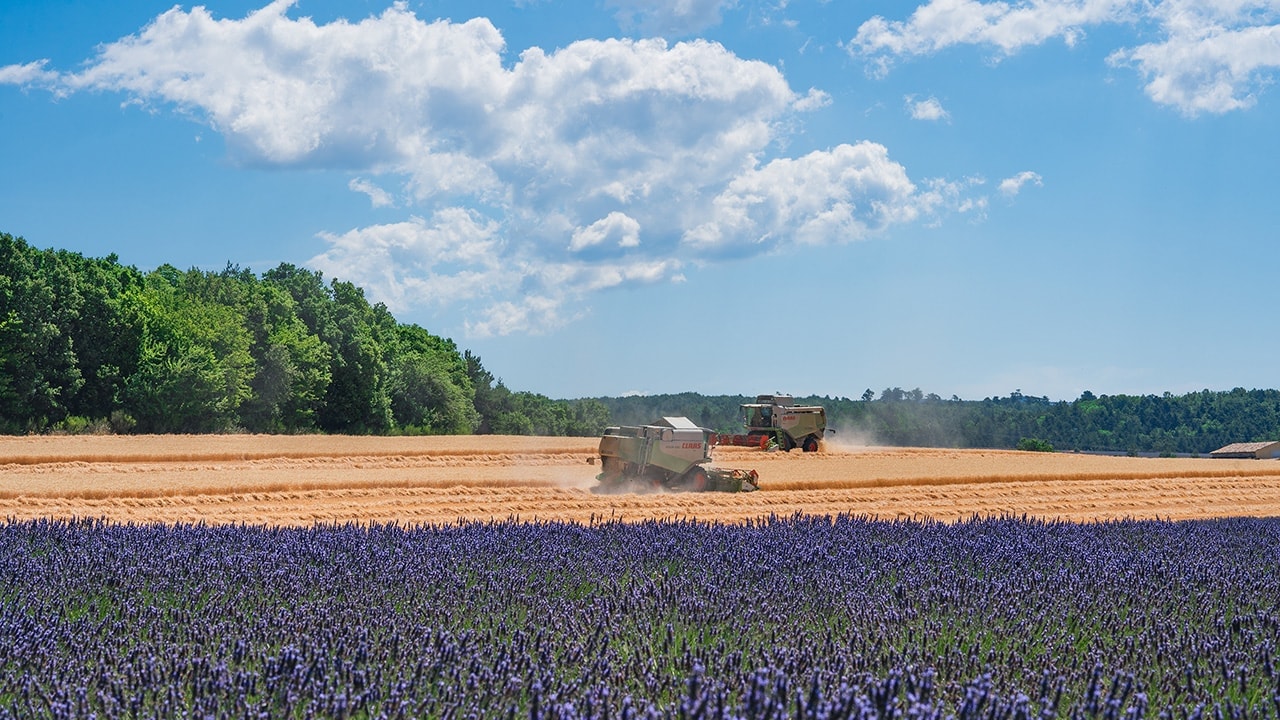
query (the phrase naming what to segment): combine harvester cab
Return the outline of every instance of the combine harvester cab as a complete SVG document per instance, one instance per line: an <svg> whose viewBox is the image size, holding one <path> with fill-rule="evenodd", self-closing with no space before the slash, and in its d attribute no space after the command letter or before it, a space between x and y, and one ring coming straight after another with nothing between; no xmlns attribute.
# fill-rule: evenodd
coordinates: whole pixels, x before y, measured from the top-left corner
<svg viewBox="0 0 1280 720"><path fill-rule="evenodd" d="M593 492L603 493L650 492L660 490L743 492L758 490L758 475L753 471L705 467L711 461L712 431L700 427L684 417L665 417L649 425L611 427L606 429L599 446L602 471L597 477L599 484Z"/></svg>
<svg viewBox="0 0 1280 720"><path fill-rule="evenodd" d="M720 434L713 438L714 444L723 445L758 447L764 449L776 448L787 452L799 446L805 452L817 452L826 430L825 408L818 406L796 406L791 395L758 395L756 402L740 405L746 434Z"/></svg>

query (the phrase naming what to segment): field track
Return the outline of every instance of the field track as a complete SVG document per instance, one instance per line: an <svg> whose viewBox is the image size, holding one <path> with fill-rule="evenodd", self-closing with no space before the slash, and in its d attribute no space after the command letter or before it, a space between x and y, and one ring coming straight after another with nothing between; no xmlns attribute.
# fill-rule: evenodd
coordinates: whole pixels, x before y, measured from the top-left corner
<svg viewBox="0 0 1280 720"><path fill-rule="evenodd" d="M819 454L771 453L739 448L717 448L715 465L758 470L762 491L748 494L689 493L607 496L593 495L596 439L483 436L408 438L325 436L218 435L214 436L68 436L0 437L0 515L12 519L101 517L121 523L186 522L303 525L352 522L451 523L460 519L591 520L697 519L736 522L769 515L849 513L887 518L930 518L947 521L978 515L1023 515L1084 521L1132 517L1180 519L1233 516L1280 516L1280 461L1161 459L971 450L827 447Z"/></svg>

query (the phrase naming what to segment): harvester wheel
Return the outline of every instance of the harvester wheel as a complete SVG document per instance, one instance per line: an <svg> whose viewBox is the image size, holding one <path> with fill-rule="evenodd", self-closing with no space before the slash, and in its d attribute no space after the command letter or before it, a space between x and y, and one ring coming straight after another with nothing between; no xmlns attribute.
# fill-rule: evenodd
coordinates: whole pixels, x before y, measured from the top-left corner
<svg viewBox="0 0 1280 720"><path fill-rule="evenodd" d="M695 492L706 492L709 488L709 483L708 476L705 470L699 467L691 471L688 475L684 484L687 490Z"/></svg>
<svg viewBox="0 0 1280 720"><path fill-rule="evenodd" d="M819 439L815 436L811 435L806 437L803 443L803 451L807 453L817 452L819 449Z"/></svg>

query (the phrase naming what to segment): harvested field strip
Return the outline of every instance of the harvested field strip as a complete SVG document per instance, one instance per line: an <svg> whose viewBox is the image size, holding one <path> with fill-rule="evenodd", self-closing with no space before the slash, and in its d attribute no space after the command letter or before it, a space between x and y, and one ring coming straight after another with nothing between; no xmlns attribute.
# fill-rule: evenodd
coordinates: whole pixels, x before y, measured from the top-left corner
<svg viewBox="0 0 1280 720"><path fill-rule="evenodd" d="M21 492L0 490L0 499L13 500L23 498L53 498L99 500L123 498L168 498L218 496L239 496L247 494L271 494L316 491L334 492L333 483L303 482L278 482L253 485L239 484L231 492L227 485L218 485L172 488L151 488L98 490L91 488L77 488L64 491L40 492ZM467 488L472 490L518 488L554 488L556 484L546 480L530 479L488 479L481 485L461 480L367 480L356 479L342 483L342 491L411 489L416 488L442 489Z"/></svg>
<svg viewBox="0 0 1280 720"><path fill-rule="evenodd" d="M1224 516L1280 516L1280 483L1262 484L1252 480L1223 479L1211 481L1088 481L1071 487L1048 482L934 487L868 488L853 492L827 489L768 493L728 494L663 493L646 495L596 496L585 490L548 487L479 487L460 485L445 487L350 487L267 491L261 488L245 488L204 496L0 499L0 517L23 519L42 517L93 517L118 522L239 524L278 526L308 526L318 522L422 524L491 519L556 520L585 523L607 518L628 522L693 519L734 524L769 516L788 517L795 514L842 514L884 518L906 518L951 521L977 517L1026 516L1077 521L1134 518L1171 519Z"/></svg>
<svg viewBox="0 0 1280 720"><path fill-rule="evenodd" d="M1022 473L978 475L871 478L853 478L789 480L773 480L762 484L761 491L768 492L825 489L847 489L885 487L906 487L1004 483L1052 482L1127 481L1167 479L1172 476L1166 472L1132 472L1124 473L1085 472L1081 473ZM1280 478L1280 466L1249 473L1244 473L1237 469L1182 471L1175 474L1178 479Z"/></svg>
<svg viewBox="0 0 1280 720"><path fill-rule="evenodd" d="M536 453L509 453L479 454L473 449L457 449L399 450L384 452L366 452L354 456L348 451L276 451L201 453L128 453L52 455L36 454L0 456L0 468L10 465L22 466L80 463L92 464L111 463L241 462L260 460L295 459L332 459L346 462L363 458L477 458L517 461L531 457L556 457L585 455L581 447L556 448L549 447Z"/></svg>

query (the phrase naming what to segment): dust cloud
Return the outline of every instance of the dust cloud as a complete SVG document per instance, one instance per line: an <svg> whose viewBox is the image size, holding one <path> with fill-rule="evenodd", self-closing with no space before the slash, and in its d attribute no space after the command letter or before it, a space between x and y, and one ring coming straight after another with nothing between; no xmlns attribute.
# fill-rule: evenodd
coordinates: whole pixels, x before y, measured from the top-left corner
<svg viewBox="0 0 1280 720"><path fill-rule="evenodd" d="M820 447L825 451L848 452L857 452L880 448L884 445L875 436L871 431L860 428L840 426L829 427Z"/></svg>

